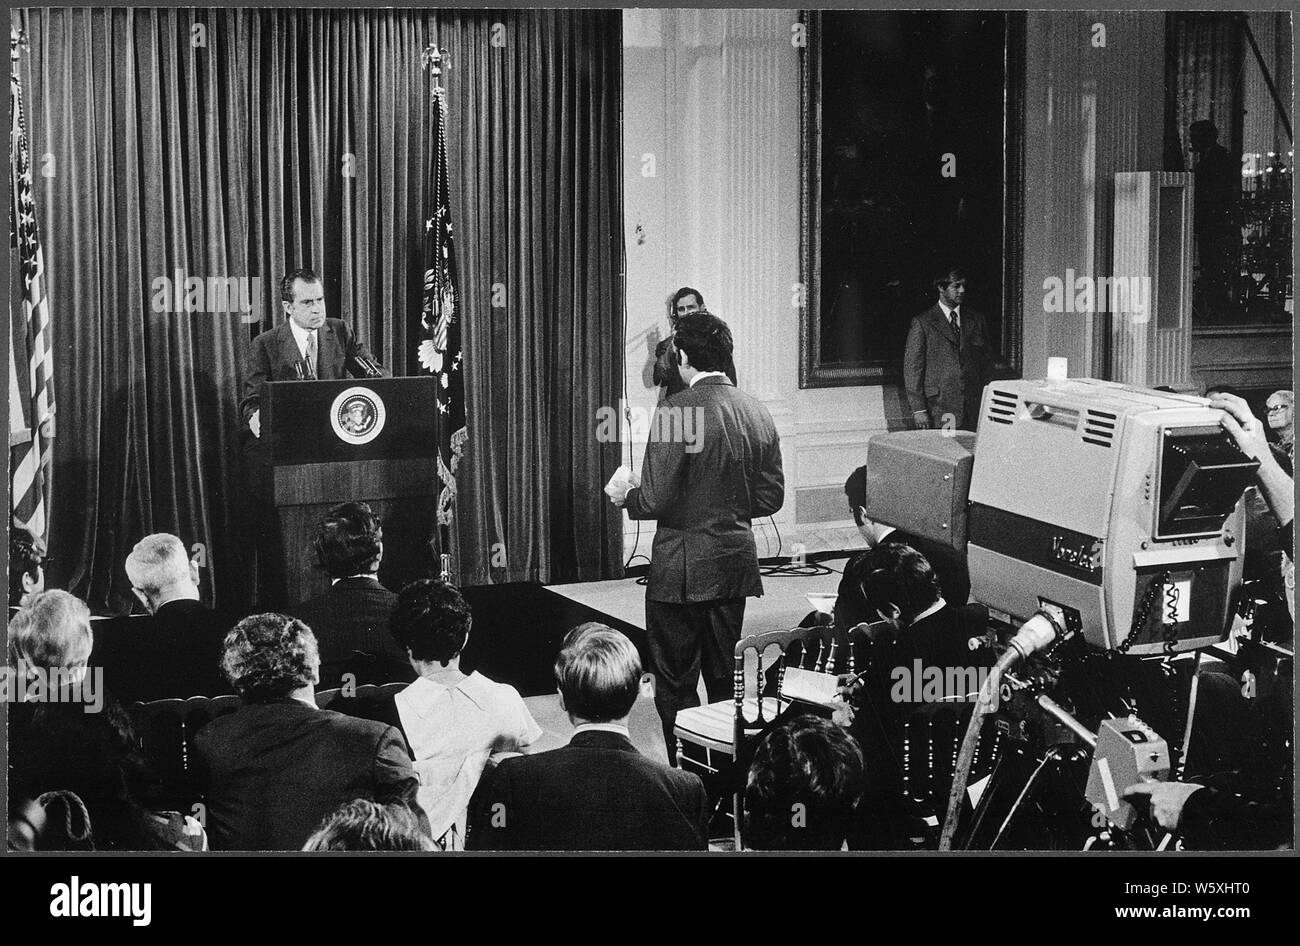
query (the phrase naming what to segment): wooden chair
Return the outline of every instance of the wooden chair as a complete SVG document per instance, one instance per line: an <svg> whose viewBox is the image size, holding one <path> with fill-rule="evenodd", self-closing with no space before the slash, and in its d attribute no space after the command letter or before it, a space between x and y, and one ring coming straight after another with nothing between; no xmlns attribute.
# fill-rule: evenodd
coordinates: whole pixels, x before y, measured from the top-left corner
<svg viewBox="0 0 1300 946"><path fill-rule="evenodd" d="M916 820L916 827L921 833L921 843L929 848L936 841L947 810L948 798L958 756L974 707L973 700L920 703L904 715L901 751L903 797ZM967 785L975 784L993 772L1006 748L1001 731L993 719L986 717L972 763Z"/></svg>
<svg viewBox="0 0 1300 946"><path fill-rule="evenodd" d="M842 669L836 657L840 647L834 626L814 626L762 633L741 638L734 650L733 699L679 710L674 728L678 765L705 778L707 783L731 778L732 816L736 849L740 847L744 773L737 771L742 758L747 758L747 742L771 725L793 702L782 695L786 670L792 649L798 648L797 667L821 673L853 672L852 648L842 648L846 656ZM764 653L774 647L778 649L774 664L764 665ZM775 667L775 674L770 679L767 670ZM693 747L698 751L692 756L687 747ZM752 680L752 695L746 680Z"/></svg>
<svg viewBox="0 0 1300 946"><path fill-rule="evenodd" d="M215 718L235 711L240 705L240 699L233 694L214 697L196 696L185 699L172 698L131 705L128 710L134 730L137 745L153 772L160 779L159 796L154 805L185 812L190 811L193 804L201 800L201 792L195 777L192 743L197 732Z"/></svg>

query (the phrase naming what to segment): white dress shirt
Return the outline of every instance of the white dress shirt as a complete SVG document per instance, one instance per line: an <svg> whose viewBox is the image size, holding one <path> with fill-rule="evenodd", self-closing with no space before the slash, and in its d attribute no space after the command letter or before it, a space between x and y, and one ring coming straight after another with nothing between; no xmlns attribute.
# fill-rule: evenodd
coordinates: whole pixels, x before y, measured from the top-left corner
<svg viewBox="0 0 1300 946"><path fill-rule="evenodd" d="M956 315L956 324L960 329L961 323L960 308L951 308L940 299L939 305L950 325Z"/></svg>
<svg viewBox="0 0 1300 946"><path fill-rule="evenodd" d="M728 377L723 371L700 371L693 377L689 383L689 387L693 387L700 379L707 377Z"/></svg>
<svg viewBox="0 0 1300 946"><path fill-rule="evenodd" d="M319 365L320 349L319 330L310 330L302 328L294 321L290 319L289 324L301 356L305 362L307 351L308 339L310 335L317 334L317 353L316 360Z"/></svg>
<svg viewBox="0 0 1300 946"><path fill-rule="evenodd" d="M463 847L468 804L491 753L521 750L541 737L543 731L530 714L518 692L512 686L496 683L476 672L449 685L423 676L398 693L395 700L405 734L415 758L413 765L420 782L416 797L428 817L433 837L438 839L454 826L458 829L459 847Z"/></svg>

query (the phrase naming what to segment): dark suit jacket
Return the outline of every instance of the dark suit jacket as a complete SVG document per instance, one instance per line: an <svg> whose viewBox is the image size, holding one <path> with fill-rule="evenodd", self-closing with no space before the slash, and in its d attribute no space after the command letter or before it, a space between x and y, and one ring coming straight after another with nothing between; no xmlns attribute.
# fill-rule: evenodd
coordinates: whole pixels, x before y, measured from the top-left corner
<svg viewBox="0 0 1300 946"><path fill-rule="evenodd" d="M902 629L894 649L893 666L904 668L911 672L918 658L924 667L949 668L965 668L987 666L992 663L991 652L985 649L971 650L967 641L984 630L974 618L979 609L963 610L946 604L942 609Z"/></svg>
<svg viewBox="0 0 1300 946"><path fill-rule="evenodd" d="M207 832L213 850L299 850L324 817L340 805L358 798L412 804L418 783L402 734L388 725L316 708L289 698L243 706L235 713L213 719L194 739L199 773L206 790Z"/></svg>
<svg viewBox="0 0 1300 946"><path fill-rule="evenodd" d="M234 692L219 666L225 634L237 623L234 616L209 609L199 601L177 600L163 605L151 616L117 618L93 623L94 643L90 664L103 669L106 686L124 703L201 695L215 696Z"/></svg>
<svg viewBox="0 0 1300 946"><path fill-rule="evenodd" d="M306 375L306 367L289 323L288 319L277 327L259 334L253 341L246 365L240 411L245 428L251 416L260 407L260 385L266 381L302 380ZM346 323L339 319L328 318L318 331L316 379L333 380L366 376L353 360L358 355L374 361L364 344L353 337Z"/></svg>
<svg viewBox="0 0 1300 946"><path fill-rule="evenodd" d="M907 337L903 365L904 381L909 405L913 413L928 412L933 427L944 428L946 414L950 414L956 429L975 430L983 388L992 378L994 358L987 339L983 316L966 305L960 306L961 336L960 352L951 326L938 303L914 318Z"/></svg>
<svg viewBox="0 0 1300 946"><path fill-rule="evenodd" d="M662 401L654 414L639 487L628 492L625 507L631 519L657 519L646 599L672 603L697 602L762 595L762 587L751 520L777 512L784 502L784 482L779 437L769 412L758 400L736 389L727 379L715 376L700 379L695 386Z"/></svg>
<svg viewBox="0 0 1300 946"><path fill-rule="evenodd" d="M888 533L883 542L904 543L924 555L934 571L946 603L957 608L966 605L970 592L970 582L965 557L944 546L895 529ZM833 620L842 633L860 623L873 623L881 619L868 605L863 590L867 570L871 562L871 552L856 553L845 565L838 588Z"/></svg>
<svg viewBox="0 0 1300 946"><path fill-rule="evenodd" d="M320 689L338 686L340 673L351 672L357 675L357 684L415 680L416 675L403 651L388 631L388 622L397 602L397 595L387 589L374 577L342 579L323 593L290 609L290 613L303 621L312 629L317 639L321 661ZM355 662L364 669L360 673L353 664L358 653L373 659Z"/></svg>
<svg viewBox="0 0 1300 946"><path fill-rule="evenodd" d="M469 847L485 850L706 850L708 806L703 784L697 775L677 770L643 757L622 734L600 731L576 733L568 746L535 755L507 758L496 769L484 796L484 817L469 838Z"/></svg>

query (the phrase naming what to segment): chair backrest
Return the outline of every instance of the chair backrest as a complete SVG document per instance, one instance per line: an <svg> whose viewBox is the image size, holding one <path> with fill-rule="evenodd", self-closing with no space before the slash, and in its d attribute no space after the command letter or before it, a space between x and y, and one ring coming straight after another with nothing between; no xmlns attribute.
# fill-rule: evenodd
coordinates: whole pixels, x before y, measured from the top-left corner
<svg viewBox="0 0 1300 946"><path fill-rule="evenodd" d="M743 816L743 788L754 736L747 740L747 735L762 730L772 723L789 704L781 696L786 670L791 665L819 673L853 672L853 647L841 646L837 629L832 625L820 624L755 634L741 639L734 648L734 724L732 744L733 768L732 775L732 807L735 850L740 850ZM756 705L756 718L750 719L745 715L747 655L753 653L754 657L752 670ZM764 652L775 647L778 651L774 663L766 671L763 664ZM773 695L765 698L764 691L770 689Z"/></svg>
<svg viewBox="0 0 1300 946"><path fill-rule="evenodd" d="M233 712L241 706L239 697L231 694L215 697L194 696L186 699L172 698L131 705L129 709L137 744L153 772L160 780L161 800L178 810L187 811L191 802L199 800L200 793L194 778L193 740L198 731L214 719Z"/></svg>
<svg viewBox="0 0 1300 946"><path fill-rule="evenodd" d="M761 729L771 721L763 697L767 681L763 660L764 652L775 647L779 650L774 663L775 675L772 681L779 713L781 689L786 669L790 665L791 651L798 649L794 665L815 672L853 672L852 647L841 647L834 626L821 625L760 633L743 638L735 645L733 674L736 729L734 746L738 746L745 732ZM754 690L757 704L757 717L751 721L744 712L746 693L746 656L754 652L753 671Z"/></svg>
<svg viewBox="0 0 1300 946"><path fill-rule="evenodd" d="M943 819L958 755L975 705L971 700L919 703L903 716L903 741L900 750L903 791L923 816L928 815ZM992 772L1005 748L1002 733L991 716L985 718L972 762L969 782L973 784Z"/></svg>
<svg viewBox="0 0 1300 946"><path fill-rule="evenodd" d="M400 721L392 698L410 684L403 682L391 682L383 684L367 684L354 688L344 688L321 691L316 697L318 708L331 710L355 717L382 722L388 725L399 725Z"/></svg>

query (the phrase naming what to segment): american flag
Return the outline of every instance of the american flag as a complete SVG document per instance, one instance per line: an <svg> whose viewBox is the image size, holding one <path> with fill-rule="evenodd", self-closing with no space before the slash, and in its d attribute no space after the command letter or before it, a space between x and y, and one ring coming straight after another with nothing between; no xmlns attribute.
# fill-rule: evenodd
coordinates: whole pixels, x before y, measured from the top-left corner
<svg viewBox="0 0 1300 946"><path fill-rule="evenodd" d="M434 116L434 146L426 184L431 209L425 222L422 336L418 355L421 366L438 378L436 399L438 442L438 472L442 485L438 503L438 521L441 526L449 526L453 518L456 493L456 474L467 438L464 396L461 336L458 311L454 249L450 211L446 140L447 113L444 90L441 86L442 54L435 46L424 52L423 63L432 72L431 105Z"/></svg>
<svg viewBox="0 0 1300 946"><path fill-rule="evenodd" d="M44 269L32 189L31 163L23 113L21 84L15 61L11 73L12 160L11 165L11 250L17 248L20 260L15 270L22 280L22 309L11 309L10 377L9 381L11 502L14 523L42 542L47 541L50 503L50 472L55 408L51 352L52 347L48 301L44 291ZM26 383L20 383L18 365L26 363Z"/></svg>

